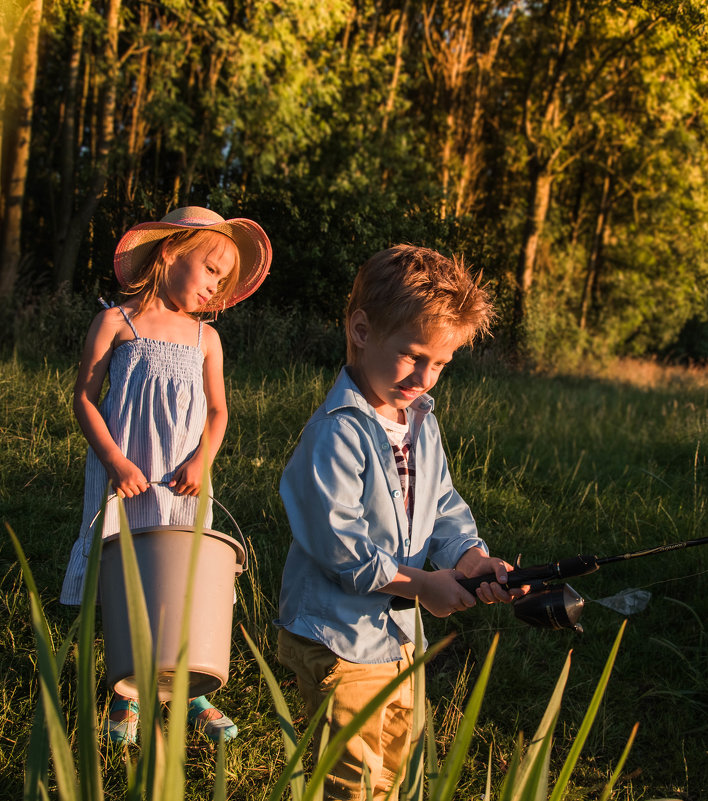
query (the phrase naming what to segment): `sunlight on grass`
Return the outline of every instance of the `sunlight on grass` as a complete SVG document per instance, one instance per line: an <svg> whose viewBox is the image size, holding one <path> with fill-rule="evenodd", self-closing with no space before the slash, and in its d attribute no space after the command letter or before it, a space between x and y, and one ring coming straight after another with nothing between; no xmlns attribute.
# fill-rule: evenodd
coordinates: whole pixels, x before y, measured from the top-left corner
<svg viewBox="0 0 708 801"><path fill-rule="evenodd" d="M471 505L482 534L495 552L512 561L518 551L527 565L586 551L602 556L706 534L706 438L708 394L704 388L658 386L653 390L589 379L482 372L462 366L436 387L436 406L457 487ZM572 583L588 599L611 595L627 587L647 588L653 595L647 610L630 618L616 668L569 785L568 798L599 797L635 719L641 722L637 740L612 796L620 801L697 795L708 783L705 755L707 733L695 724L708 713L703 684L708 646L701 623L708 618L706 579L708 548L606 569ZM485 695L484 707L459 778L461 797L482 797L489 778L495 794L511 768L519 730L544 717L550 678L559 674L572 645L573 663L550 755L549 777L558 776L580 727L621 618L589 601L582 621L588 633L584 638L526 628L505 607L479 608L443 621L426 618L427 637L435 643L454 631L459 635L429 662L428 689L435 743L441 761L450 753L470 691L497 631L501 634ZM0 454L1 517L17 531L33 574L54 653L63 653L58 694L73 754L77 758L79 706L73 614L57 603L62 571L79 523L85 444L72 417L69 400L75 372L9 362L0 364L0 429L6 445ZM215 493L235 514L250 542L251 571L238 581L235 615L271 668L291 711L296 735L304 731L301 706L293 679L276 663L274 630L280 575L291 534L277 493L278 478L303 425L325 393L334 373L299 365L267 375L243 365L226 379L232 420L214 471ZM37 680L32 611L8 538L0 541L0 743L0 773L10 797L22 797L22 765L41 688ZM287 763L270 693L253 654L239 634L233 640L229 682L215 700L239 723L240 736L224 753L225 783L237 801L265 801ZM184 768L188 800L212 797L219 755L187 734ZM106 799L124 798L128 786L124 763L112 751L99 753ZM90 709L105 714L103 651L99 623L93 639L97 696ZM302 767L309 772L313 763L306 749ZM57 783L53 766L47 780Z"/></svg>

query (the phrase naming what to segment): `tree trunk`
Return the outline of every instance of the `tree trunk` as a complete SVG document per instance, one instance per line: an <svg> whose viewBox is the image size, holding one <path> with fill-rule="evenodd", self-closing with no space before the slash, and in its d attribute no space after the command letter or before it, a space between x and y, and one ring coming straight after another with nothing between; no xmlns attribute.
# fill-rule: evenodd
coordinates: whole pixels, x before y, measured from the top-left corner
<svg viewBox="0 0 708 801"><path fill-rule="evenodd" d="M146 125L142 110L147 90L148 63L149 49L145 43L150 20L150 12L147 3L140 3L140 29L142 38L140 59L138 73L135 83L134 98L131 111L131 121L128 140L128 171L125 192L126 198L132 203L135 194L136 178L138 170Z"/></svg>
<svg viewBox="0 0 708 801"><path fill-rule="evenodd" d="M408 17L410 0L406 0L400 18L396 54L392 79L390 84L382 122L382 133L385 139L389 119L394 107L403 61L403 53L408 25Z"/></svg>
<svg viewBox="0 0 708 801"><path fill-rule="evenodd" d="M532 156L530 168L530 177L527 209L521 248L517 264L513 319L515 336L518 340L525 317L529 292L533 283L537 249L543 230L549 206L553 179L552 173L538 163L537 159Z"/></svg>
<svg viewBox="0 0 708 801"><path fill-rule="evenodd" d="M456 128L461 165L458 179L456 213L458 217L475 211L480 204L483 190L480 184L480 177L485 167L485 144L483 135L485 118L489 99L495 79L495 65L503 39L517 12L519 3L515 1L506 11L503 21L485 51L481 51L479 42L472 41L471 48L475 53L476 64L474 81L471 86L470 96L466 103L458 109ZM489 19L497 17L500 11L494 2L487 6L485 24L491 24Z"/></svg>
<svg viewBox="0 0 708 801"><path fill-rule="evenodd" d="M0 298L9 298L13 293L20 262L22 215L30 152L33 104L37 69L39 38L43 4L42 0L29 0L26 15L16 41L17 54L15 75L19 88L17 102L16 127L12 132L10 146L7 150L7 183L1 188L5 199L4 208L2 244L0 248Z"/></svg>
<svg viewBox="0 0 708 801"><path fill-rule="evenodd" d="M0 3L0 109L3 113L0 113L0 177L3 173L3 139L7 125L9 127L9 114L12 104L10 99L15 96L11 91L11 68L13 52L13 43L17 38L17 30L20 22L17 18L19 11L9 3ZM5 198L4 187L0 187L0 230L2 230L2 221L4 217L4 208Z"/></svg>
<svg viewBox="0 0 708 801"><path fill-rule="evenodd" d="M97 151L93 176L85 199L71 219L67 231L64 248L57 266L55 279L56 287L72 284L80 247L91 220L105 190L109 160L114 138L117 75L118 69L118 37L121 0L110 0L108 8L106 34L106 58L107 72L99 118L100 130L97 140Z"/></svg>
<svg viewBox="0 0 708 801"><path fill-rule="evenodd" d="M54 265L59 264L64 250L72 214L75 189L76 153L80 143L77 139L77 129L81 137L81 128L77 128L77 122L81 117L78 108L80 73L85 27L84 20L90 8L90 0L84 0L82 7L79 11L73 35L68 71L64 121L61 150L60 187L57 218L58 222L54 240Z"/></svg>
<svg viewBox="0 0 708 801"><path fill-rule="evenodd" d="M611 181L610 162L603 181L602 193L590 250L588 258L587 272L582 294L580 311L579 328L584 331L587 325L587 319L592 299L596 289L602 252L602 248L609 215L611 190L612 185Z"/></svg>

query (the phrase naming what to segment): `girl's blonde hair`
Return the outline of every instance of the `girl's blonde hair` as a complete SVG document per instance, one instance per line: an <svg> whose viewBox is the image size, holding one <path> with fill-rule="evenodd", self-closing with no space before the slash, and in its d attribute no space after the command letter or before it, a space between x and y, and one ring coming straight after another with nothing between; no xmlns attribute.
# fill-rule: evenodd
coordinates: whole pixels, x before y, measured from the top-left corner
<svg viewBox="0 0 708 801"><path fill-rule="evenodd" d="M138 318L153 301L166 278L169 267L164 257L166 252L176 256L186 255L194 250L205 240L223 237L234 244L235 259L231 271L219 281L217 292L212 296L210 304L224 303L234 294L239 277L239 260L238 249L230 238L223 232L195 229L175 233L157 242L148 258L136 274L122 289L122 293L127 296L139 296L139 306L134 316ZM196 312L192 316L199 317L202 313Z"/></svg>
<svg viewBox="0 0 708 801"><path fill-rule="evenodd" d="M446 330L457 347L472 343L477 336L488 332L495 315L490 298L485 288L480 285L481 273L472 276L461 259L446 257L431 249L401 244L375 254L360 269L355 279L346 312L347 344L347 360L349 364L356 364L357 349L350 340L349 323L352 315L358 308L364 311L375 336L381 339L406 326L415 327L423 331Z"/></svg>

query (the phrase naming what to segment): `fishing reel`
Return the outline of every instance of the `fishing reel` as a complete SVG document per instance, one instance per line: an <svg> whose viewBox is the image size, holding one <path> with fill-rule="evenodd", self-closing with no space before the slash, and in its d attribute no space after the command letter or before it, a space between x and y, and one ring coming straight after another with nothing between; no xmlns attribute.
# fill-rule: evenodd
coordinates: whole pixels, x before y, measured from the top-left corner
<svg viewBox="0 0 708 801"><path fill-rule="evenodd" d="M512 607L516 618L531 626L556 630L570 629L578 633L583 633L583 628L578 622L585 603L584 599L569 584L547 584L545 579L529 578L530 591L525 595L512 601ZM517 577L524 572L521 567L521 554L517 554L514 565ZM586 561L583 572L590 572L594 566L591 561ZM552 578L556 576L545 577Z"/></svg>
<svg viewBox="0 0 708 801"><path fill-rule="evenodd" d="M531 626L556 630L565 629L570 629L578 633L583 633L583 628L578 622L584 606L585 600L569 584L546 585L540 582L535 588L532 584L529 593L513 601L512 605L515 617L525 623Z"/></svg>

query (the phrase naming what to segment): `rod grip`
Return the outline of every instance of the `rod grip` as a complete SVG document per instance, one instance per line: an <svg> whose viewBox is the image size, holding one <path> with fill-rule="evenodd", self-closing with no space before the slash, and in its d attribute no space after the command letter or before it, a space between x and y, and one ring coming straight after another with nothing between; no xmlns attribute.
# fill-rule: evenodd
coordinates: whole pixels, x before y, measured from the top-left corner
<svg viewBox="0 0 708 801"><path fill-rule="evenodd" d="M523 568L516 568L508 573L507 583L500 585L506 590L523 587L523 586L544 583L550 580L580 576L594 572L599 569L598 558L593 555L580 555L572 557L568 557L555 562ZM491 583L497 581L495 572L471 578L458 579L458 583L465 589L473 595L483 582ZM394 596L391 605L391 609L400 610L414 607L415 601L398 596Z"/></svg>

